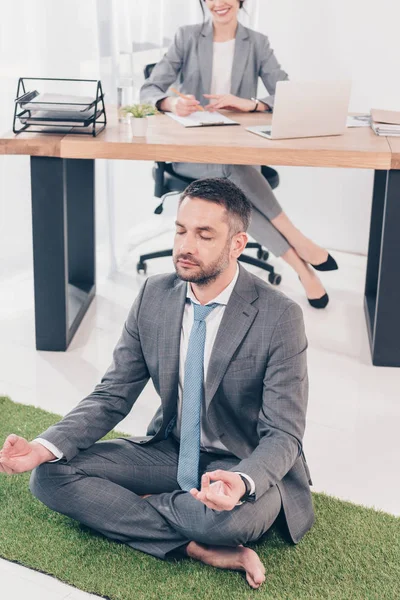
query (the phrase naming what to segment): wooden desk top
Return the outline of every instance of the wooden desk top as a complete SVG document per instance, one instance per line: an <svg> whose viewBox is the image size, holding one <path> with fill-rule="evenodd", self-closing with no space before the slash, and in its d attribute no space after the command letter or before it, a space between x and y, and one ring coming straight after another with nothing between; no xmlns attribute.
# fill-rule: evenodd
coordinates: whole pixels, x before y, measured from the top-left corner
<svg viewBox="0 0 400 600"><path fill-rule="evenodd" d="M106 129L95 138L78 134L59 136L32 134L7 134L0 138L0 154L25 154L39 156L57 156L65 158L90 158L222 163L231 164L255 164L384 169L391 169L392 152L387 139L377 136L368 128L350 128L341 136L274 141L263 138L245 130L245 126L270 123L271 115L234 113L228 115L244 126L192 128L185 128L165 115L160 115L150 119L146 137L132 137L129 125L118 123L115 110L108 109L108 123Z"/></svg>
<svg viewBox="0 0 400 600"><path fill-rule="evenodd" d="M392 163L391 168L400 170L400 137L388 137L387 139L392 152Z"/></svg>
<svg viewBox="0 0 400 600"><path fill-rule="evenodd" d="M27 133L22 133L17 135L12 132L8 132L0 137L0 155L11 155L16 154L36 156L60 157L61 147L61 141L65 135L58 135Z"/></svg>

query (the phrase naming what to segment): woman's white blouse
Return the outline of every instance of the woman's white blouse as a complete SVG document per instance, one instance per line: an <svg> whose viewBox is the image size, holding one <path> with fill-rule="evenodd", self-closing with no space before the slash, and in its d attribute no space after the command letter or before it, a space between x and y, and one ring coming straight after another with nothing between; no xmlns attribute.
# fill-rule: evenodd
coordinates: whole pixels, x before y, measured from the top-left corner
<svg viewBox="0 0 400 600"><path fill-rule="evenodd" d="M231 78L233 63L235 44L235 38L226 42L213 42L213 64L210 94L229 94L231 89Z"/></svg>

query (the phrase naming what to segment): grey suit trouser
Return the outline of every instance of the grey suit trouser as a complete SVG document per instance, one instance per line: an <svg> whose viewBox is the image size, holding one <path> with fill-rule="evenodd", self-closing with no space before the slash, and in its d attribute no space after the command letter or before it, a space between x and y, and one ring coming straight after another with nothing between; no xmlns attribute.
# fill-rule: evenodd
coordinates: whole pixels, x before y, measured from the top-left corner
<svg viewBox="0 0 400 600"><path fill-rule="evenodd" d="M226 177L239 187L251 203L253 208L249 233L256 241L270 250L276 257L280 257L288 251L291 247L287 239L270 222L281 213L282 209L275 196L268 182L261 173L261 168L257 166L245 165L212 164L194 163L173 163L174 170L181 175L193 178L216 177Z"/></svg>
<svg viewBox="0 0 400 600"><path fill-rule="evenodd" d="M51 509L68 516L99 532L109 538L162 559L170 552L178 549L193 540L203 544L234 546L258 540L271 526L279 514L281 507L280 493L275 486L271 488L254 503L246 503L229 511L218 512L208 508L189 493L181 490L177 481L177 470L179 445L172 437L153 444L139 445L125 439L98 442L78 454L66 464L61 462L44 463L32 471L30 482L30 490L36 497ZM210 471L220 468L228 470L240 461L235 456L201 453L200 472ZM145 494L154 494L147 499L140 498Z"/></svg>

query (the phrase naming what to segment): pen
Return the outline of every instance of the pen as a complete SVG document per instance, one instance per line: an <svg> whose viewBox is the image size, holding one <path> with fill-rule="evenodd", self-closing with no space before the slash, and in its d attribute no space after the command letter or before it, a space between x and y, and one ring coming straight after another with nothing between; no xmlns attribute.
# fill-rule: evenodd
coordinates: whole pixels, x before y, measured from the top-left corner
<svg viewBox="0 0 400 600"><path fill-rule="evenodd" d="M171 91L177 95L182 98L187 99L187 96L181 93L177 90L175 88L171 88ZM204 111L204 108L200 105L198 105L197 109L201 111Z"/></svg>

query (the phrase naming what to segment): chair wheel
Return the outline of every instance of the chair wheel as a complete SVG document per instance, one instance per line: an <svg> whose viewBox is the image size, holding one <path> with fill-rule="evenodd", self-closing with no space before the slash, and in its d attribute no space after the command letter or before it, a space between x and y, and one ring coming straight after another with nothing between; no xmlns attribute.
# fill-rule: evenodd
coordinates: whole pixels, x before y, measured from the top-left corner
<svg viewBox="0 0 400 600"><path fill-rule="evenodd" d="M260 249L257 253L257 257L261 260L262 260L266 262L268 261L270 255L268 251L261 250L260 252Z"/></svg>
<svg viewBox="0 0 400 600"><path fill-rule="evenodd" d="M147 271L147 264L144 262L138 262L137 265L136 270L137 268L137 273L143 272L144 275L146 275Z"/></svg>
<svg viewBox="0 0 400 600"><path fill-rule="evenodd" d="M281 275L274 273L270 273L268 277L269 282L273 285L278 285L280 284L282 279Z"/></svg>

